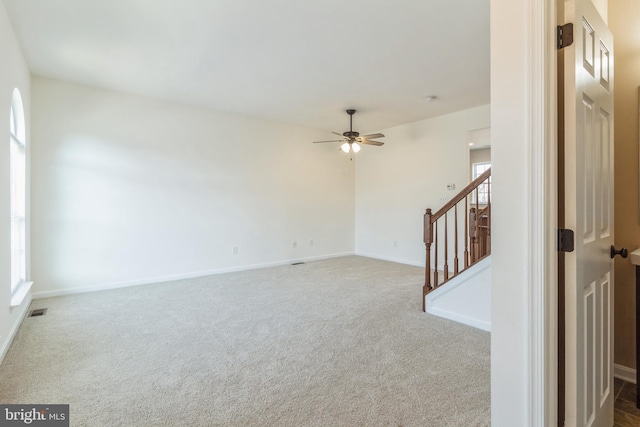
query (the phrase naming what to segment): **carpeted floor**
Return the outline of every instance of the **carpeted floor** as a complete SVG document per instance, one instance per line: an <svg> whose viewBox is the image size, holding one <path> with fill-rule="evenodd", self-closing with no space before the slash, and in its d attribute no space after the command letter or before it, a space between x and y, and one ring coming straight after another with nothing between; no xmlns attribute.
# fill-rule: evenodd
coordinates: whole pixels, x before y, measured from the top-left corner
<svg viewBox="0 0 640 427"><path fill-rule="evenodd" d="M490 426L490 334L419 311L423 269L355 256L315 262L55 298L35 300L31 308L49 308L45 316L26 318L0 368L0 403L70 403L71 426Z"/></svg>

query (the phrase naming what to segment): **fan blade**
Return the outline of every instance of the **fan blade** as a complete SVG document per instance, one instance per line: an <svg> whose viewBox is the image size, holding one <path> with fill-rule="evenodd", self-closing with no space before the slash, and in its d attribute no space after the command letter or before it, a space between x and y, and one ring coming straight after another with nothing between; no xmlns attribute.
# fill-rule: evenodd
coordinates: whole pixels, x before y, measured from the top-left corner
<svg viewBox="0 0 640 427"><path fill-rule="evenodd" d="M342 137L343 135L343 134L335 132L331 132L334 134Z"/></svg>
<svg viewBox="0 0 640 427"><path fill-rule="evenodd" d="M373 139L383 137L385 137L385 135L380 133L376 133L376 134L363 135L362 138L365 139Z"/></svg>
<svg viewBox="0 0 640 427"><path fill-rule="evenodd" d="M369 145L381 146L385 144L382 142L370 140L363 140L358 143Z"/></svg>
<svg viewBox="0 0 640 427"><path fill-rule="evenodd" d="M315 141L312 143L319 143L336 142L341 142L346 140L330 140L328 141Z"/></svg>

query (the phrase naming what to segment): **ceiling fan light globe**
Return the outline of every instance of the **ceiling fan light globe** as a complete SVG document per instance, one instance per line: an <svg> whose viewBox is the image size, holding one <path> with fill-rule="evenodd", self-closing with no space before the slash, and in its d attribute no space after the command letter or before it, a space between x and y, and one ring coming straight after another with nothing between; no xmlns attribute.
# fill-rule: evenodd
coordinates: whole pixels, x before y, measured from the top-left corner
<svg viewBox="0 0 640 427"><path fill-rule="evenodd" d="M359 144L357 143L353 143L352 145L352 149L354 153L355 153L359 152L361 148Z"/></svg>
<svg viewBox="0 0 640 427"><path fill-rule="evenodd" d="M350 144L346 142L341 146L342 151L346 153L348 153L350 150Z"/></svg>

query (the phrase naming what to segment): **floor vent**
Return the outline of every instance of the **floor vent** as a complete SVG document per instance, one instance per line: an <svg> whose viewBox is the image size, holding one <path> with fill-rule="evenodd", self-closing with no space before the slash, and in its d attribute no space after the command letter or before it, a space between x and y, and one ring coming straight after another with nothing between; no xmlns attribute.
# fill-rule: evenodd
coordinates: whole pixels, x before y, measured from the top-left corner
<svg viewBox="0 0 640 427"><path fill-rule="evenodd" d="M43 308L39 309L35 309L30 312L29 317L36 317L45 315L47 311L47 308Z"/></svg>
<svg viewBox="0 0 640 427"><path fill-rule="evenodd" d="M294 266L298 265L302 265L306 263L304 262L297 262L290 264Z"/></svg>

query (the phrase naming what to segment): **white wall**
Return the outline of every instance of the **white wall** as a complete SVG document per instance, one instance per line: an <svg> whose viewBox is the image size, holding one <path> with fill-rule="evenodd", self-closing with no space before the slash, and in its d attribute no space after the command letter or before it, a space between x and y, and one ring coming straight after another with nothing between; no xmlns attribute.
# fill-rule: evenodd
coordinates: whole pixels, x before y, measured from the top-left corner
<svg viewBox="0 0 640 427"><path fill-rule="evenodd" d="M12 29L5 12L4 3L0 2L0 56L2 63L0 70L0 134L5 136L4 143L0 143L0 209L0 264L0 362L8 348L10 341L29 305L31 298L29 293L21 305L11 309L10 270L10 237L9 182L9 117L12 95L14 88L18 88L21 94L25 111L25 119L27 135L27 171L29 170L31 149L30 145L31 139L30 128L31 124L30 107L30 77L29 72ZM29 276L29 254L27 254L27 279ZM29 239L29 230L27 230L27 239ZM30 207L27 201L28 211Z"/></svg>
<svg viewBox="0 0 640 427"><path fill-rule="evenodd" d="M384 130L386 144L380 148L366 146L357 154L356 181L356 254L391 260L421 266L425 266L425 247L423 241L423 216L426 208L431 208L434 212L469 183L469 151L467 139L467 131L490 127L490 105L470 109ZM452 182L457 188L451 192L445 187Z"/></svg>
<svg viewBox="0 0 640 427"><path fill-rule="evenodd" d="M527 296L527 285L525 251L513 249L513 242L527 242L527 176L528 162L526 126L526 88L528 84L526 73L527 57L524 53L526 48L529 25L527 10L527 0L492 0L492 62L492 174L493 178L492 199L492 220L494 224L492 235L492 384L492 425L501 426L530 425L528 410L528 401ZM514 37L503 37L508 29L520 29Z"/></svg>
<svg viewBox="0 0 640 427"><path fill-rule="evenodd" d="M438 287L425 296L425 306L426 312L478 328L487 331L491 331L491 257L489 256L472 266L470 270L464 274L455 277L448 282L446 286Z"/></svg>
<svg viewBox="0 0 640 427"><path fill-rule="evenodd" d="M94 288L215 272L354 252L354 207L353 162L331 144L311 144L313 140L328 139L325 132L107 91L41 78L33 78L33 156L32 160L33 222L33 262L34 292L39 296L62 293L79 288ZM295 239L299 247L291 247Z"/></svg>
<svg viewBox="0 0 640 427"><path fill-rule="evenodd" d="M601 16L605 22L606 23L608 23L608 0L592 0L592 2Z"/></svg>
<svg viewBox="0 0 640 427"><path fill-rule="evenodd" d="M489 148L470 150L470 165L469 169L470 171L472 166L474 163L491 162L491 149Z"/></svg>

